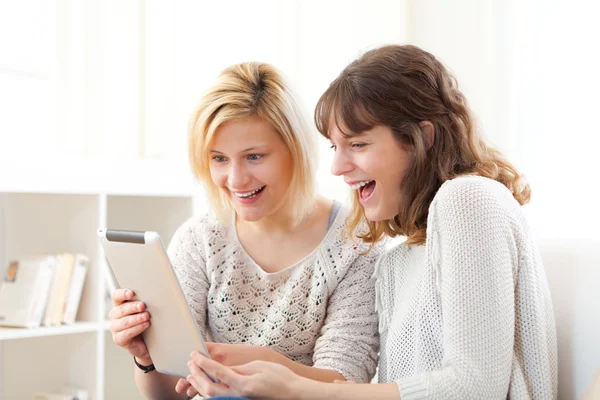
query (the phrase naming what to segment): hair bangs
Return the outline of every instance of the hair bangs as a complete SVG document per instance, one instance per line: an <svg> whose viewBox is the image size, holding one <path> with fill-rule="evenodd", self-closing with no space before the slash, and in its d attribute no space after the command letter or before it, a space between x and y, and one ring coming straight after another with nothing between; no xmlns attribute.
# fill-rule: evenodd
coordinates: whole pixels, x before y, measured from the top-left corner
<svg viewBox="0 0 600 400"><path fill-rule="evenodd" d="M351 137L362 133L371 129L380 123L375 115L368 107L364 96L361 96L358 89L347 76L340 76L335 80L321 97L318 102L315 111L315 123L322 136L329 139L331 128L330 124L333 122L345 138Z"/></svg>

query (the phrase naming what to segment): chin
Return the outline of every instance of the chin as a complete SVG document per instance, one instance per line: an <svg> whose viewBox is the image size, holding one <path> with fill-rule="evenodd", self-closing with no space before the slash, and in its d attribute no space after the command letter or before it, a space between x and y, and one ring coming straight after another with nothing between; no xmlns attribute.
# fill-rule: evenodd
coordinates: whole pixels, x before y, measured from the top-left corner
<svg viewBox="0 0 600 400"><path fill-rule="evenodd" d="M238 213L238 217L243 220L246 221L252 222L260 220L263 216L262 214L254 213Z"/></svg>
<svg viewBox="0 0 600 400"><path fill-rule="evenodd" d="M377 210L373 210L365 209L365 215L368 221L373 222L378 222L386 219L381 216L381 213L378 213Z"/></svg>
<svg viewBox="0 0 600 400"><path fill-rule="evenodd" d="M365 215L368 221L373 222L378 222L385 221L391 219L396 216L396 212L387 212L378 208L374 208L368 209L365 208Z"/></svg>

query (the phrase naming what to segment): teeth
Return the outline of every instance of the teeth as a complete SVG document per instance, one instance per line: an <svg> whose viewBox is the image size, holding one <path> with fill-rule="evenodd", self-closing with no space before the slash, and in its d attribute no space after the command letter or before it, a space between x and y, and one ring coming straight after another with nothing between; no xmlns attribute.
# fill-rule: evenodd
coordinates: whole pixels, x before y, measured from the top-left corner
<svg viewBox="0 0 600 400"><path fill-rule="evenodd" d="M356 190L357 190L374 181L370 180L366 180L368 181L362 181L358 183L351 185L351 189Z"/></svg>
<svg viewBox="0 0 600 400"><path fill-rule="evenodd" d="M259 191L264 187L262 187L253 191L244 193L233 193L238 197L243 198L247 198L252 197Z"/></svg>

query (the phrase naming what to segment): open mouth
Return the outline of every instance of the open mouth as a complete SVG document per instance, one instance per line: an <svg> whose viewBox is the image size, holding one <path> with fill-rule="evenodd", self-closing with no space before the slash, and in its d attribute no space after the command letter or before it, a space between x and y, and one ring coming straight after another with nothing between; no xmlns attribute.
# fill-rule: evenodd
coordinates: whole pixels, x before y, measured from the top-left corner
<svg viewBox="0 0 600 400"><path fill-rule="evenodd" d="M235 193L235 196L242 199L251 199L255 197L263 191L266 186L266 185L253 191L248 192L244 193Z"/></svg>
<svg viewBox="0 0 600 400"><path fill-rule="evenodd" d="M376 181L371 181L367 182L358 189L359 193L359 197L361 201L365 201L369 199L373 193L375 189L376 185Z"/></svg>

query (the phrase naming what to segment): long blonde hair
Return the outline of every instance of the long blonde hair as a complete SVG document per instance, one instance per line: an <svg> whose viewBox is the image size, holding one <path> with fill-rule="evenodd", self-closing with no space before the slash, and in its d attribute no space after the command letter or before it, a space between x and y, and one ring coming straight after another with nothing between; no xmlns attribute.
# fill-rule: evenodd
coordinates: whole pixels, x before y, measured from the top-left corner
<svg viewBox="0 0 600 400"><path fill-rule="evenodd" d="M228 222L233 208L227 196L212 182L209 165L209 147L214 139L218 128L224 123L252 116L256 116L270 123L279 133L291 153L293 164L293 177L286 196L294 205L295 220L298 224L313 207L316 196L316 136L308 127L289 87L277 69L267 63L247 62L228 67L218 77L214 85L203 94L199 105L192 115L189 124L189 158L194 174L205 186L209 200L216 213L224 223Z"/></svg>
<svg viewBox="0 0 600 400"><path fill-rule="evenodd" d="M474 174L493 179L505 185L520 204L528 203L530 196L530 189L515 168L496 150L487 145L475 128L472 116L464 96L458 89L456 80L433 55L415 46L390 45L369 51L345 68L319 99L315 112L316 125L322 135L328 137L330 118L334 115L334 121L347 138L379 125L390 127L397 141L405 148L414 151L416 159L402 180L400 187L403 197L396 216L386 221L368 222L357 196L354 192L353 207L348 222L348 232L354 232L363 221L368 227L368 231L357 236L372 243L380 239L384 234L393 237L398 235L407 236L407 244L424 244L426 240L426 231L429 206L442 183L461 175ZM419 125L421 121L431 121L435 130L434 142L430 147Z"/></svg>

